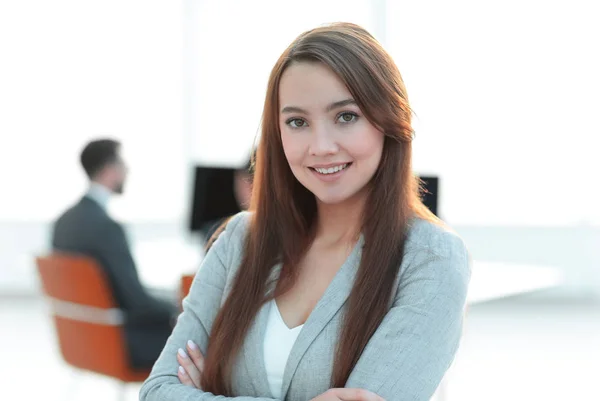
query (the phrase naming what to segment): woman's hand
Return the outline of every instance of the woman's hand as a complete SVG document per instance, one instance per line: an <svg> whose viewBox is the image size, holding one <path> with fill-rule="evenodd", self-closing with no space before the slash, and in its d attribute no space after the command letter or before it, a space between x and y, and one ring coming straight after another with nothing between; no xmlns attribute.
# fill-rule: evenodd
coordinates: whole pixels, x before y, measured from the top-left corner
<svg viewBox="0 0 600 401"><path fill-rule="evenodd" d="M177 359L179 363L178 377L182 384L200 389L201 376L204 368L204 358L197 345L191 340L187 342L186 351L180 348L177 355Z"/></svg>
<svg viewBox="0 0 600 401"><path fill-rule="evenodd" d="M376 394L364 389L340 388L334 388L336 389L331 389L317 397L311 401L386 401L380 397Z"/></svg>

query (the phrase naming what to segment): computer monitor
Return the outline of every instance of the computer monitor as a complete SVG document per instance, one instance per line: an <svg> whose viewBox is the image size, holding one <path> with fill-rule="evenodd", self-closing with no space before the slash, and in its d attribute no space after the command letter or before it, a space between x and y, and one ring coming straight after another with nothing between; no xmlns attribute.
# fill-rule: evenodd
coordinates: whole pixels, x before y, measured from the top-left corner
<svg viewBox="0 0 600 401"><path fill-rule="evenodd" d="M421 198L426 207L434 214L439 217L438 210L439 188L439 177L435 176L419 176L422 182Z"/></svg>
<svg viewBox="0 0 600 401"><path fill-rule="evenodd" d="M234 189L234 180L235 168L201 166L196 166L194 169L194 175L191 205L189 219L189 231L205 234L214 224L241 211L235 196Z"/></svg>

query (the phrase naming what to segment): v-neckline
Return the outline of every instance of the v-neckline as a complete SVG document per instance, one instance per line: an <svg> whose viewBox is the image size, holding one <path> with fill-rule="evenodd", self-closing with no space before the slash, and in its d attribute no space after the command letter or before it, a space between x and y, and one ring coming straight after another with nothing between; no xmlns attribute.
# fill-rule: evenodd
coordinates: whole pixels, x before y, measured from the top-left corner
<svg viewBox="0 0 600 401"><path fill-rule="evenodd" d="M276 299L272 299L272 305L271 307L275 309L275 312L281 324L286 328L288 332L294 332L300 330L306 323L301 324L292 328L289 327L285 321L278 306Z"/></svg>
<svg viewBox="0 0 600 401"><path fill-rule="evenodd" d="M362 255L362 249L364 245L364 237L362 233L349 255L343 263L303 325L291 350L285 367L282 385L282 394L283 400L287 395L291 382L300 361L308 348L344 304L350 294ZM245 354L246 372L255 374L255 388L259 394L271 394L264 358L264 338L269 317L269 308L263 307L259 312L246 340L248 344L252 344L252 348ZM273 295L283 264L279 263L274 266L269 279L268 294Z"/></svg>
<svg viewBox="0 0 600 401"><path fill-rule="evenodd" d="M293 377L303 356L314 341L345 303L349 296L354 283L354 279L358 270L362 256L362 249L364 245L364 236L361 234L351 251L327 287L325 291L309 315L291 350L285 367L282 385L282 393L283 400L287 396Z"/></svg>

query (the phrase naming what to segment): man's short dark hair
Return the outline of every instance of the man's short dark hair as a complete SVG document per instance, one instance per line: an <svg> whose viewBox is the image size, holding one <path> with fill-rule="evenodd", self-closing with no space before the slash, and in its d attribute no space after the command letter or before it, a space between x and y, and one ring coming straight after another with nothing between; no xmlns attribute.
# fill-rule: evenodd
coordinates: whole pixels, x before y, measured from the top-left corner
<svg viewBox="0 0 600 401"><path fill-rule="evenodd" d="M88 177L92 179L106 166L118 161L119 157L120 142L110 139L99 139L90 142L85 146L80 156L81 163Z"/></svg>

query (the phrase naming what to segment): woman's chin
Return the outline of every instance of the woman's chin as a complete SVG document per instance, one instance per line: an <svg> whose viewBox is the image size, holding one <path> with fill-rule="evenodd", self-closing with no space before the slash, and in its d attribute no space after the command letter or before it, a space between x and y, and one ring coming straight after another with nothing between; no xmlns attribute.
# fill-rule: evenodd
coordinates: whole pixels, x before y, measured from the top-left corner
<svg viewBox="0 0 600 401"><path fill-rule="evenodd" d="M318 204L329 206L340 205L338 206L347 205L362 204L363 201L367 193L366 188L355 190L349 188L345 188L341 191L337 190L327 191L311 191L315 196Z"/></svg>
<svg viewBox="0 0 600 401"><path fill-rule="evenodd" d="M330 206L331 205L341 204L348 200L348 196L345 194L315 194L316 198L318 202L319 203Z"/></svg>

